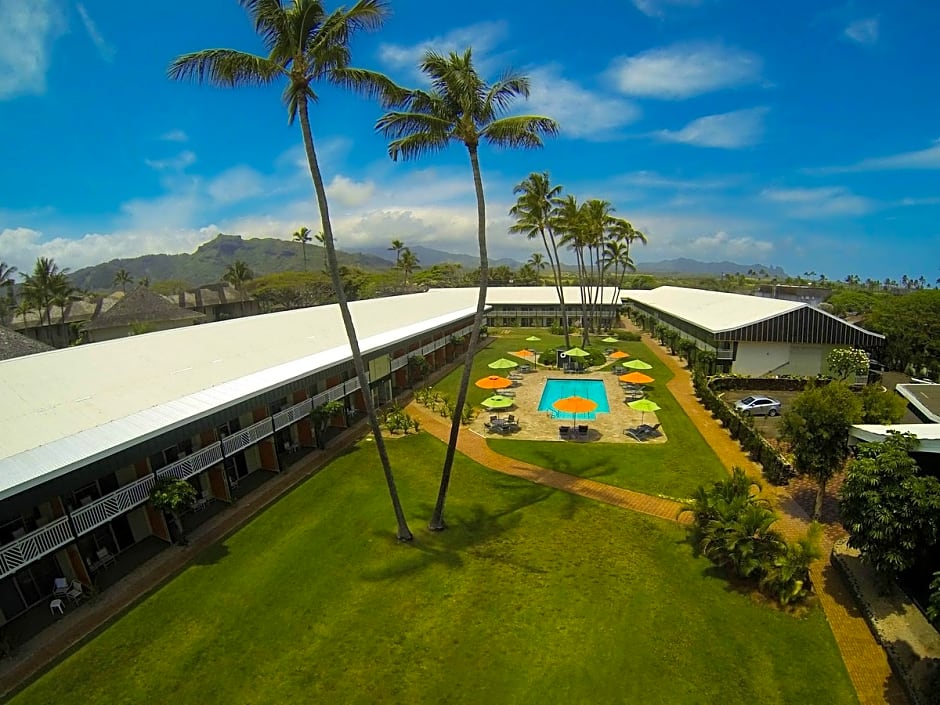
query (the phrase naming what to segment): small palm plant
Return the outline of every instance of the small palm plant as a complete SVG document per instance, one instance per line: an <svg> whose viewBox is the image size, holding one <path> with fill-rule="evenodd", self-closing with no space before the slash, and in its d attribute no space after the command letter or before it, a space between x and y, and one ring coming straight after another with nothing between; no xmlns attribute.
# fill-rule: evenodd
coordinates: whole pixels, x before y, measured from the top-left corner
<svg viewBox="0 0 940 705"><path fill-rule="evenodd" d="M196 489L187 481L174 478L162 478L155 483L150 495L150 499L155 508L171 515L177 528L177 543L185 546L188 542L182 520L182 513L193 505L196 499Z"/></svg>

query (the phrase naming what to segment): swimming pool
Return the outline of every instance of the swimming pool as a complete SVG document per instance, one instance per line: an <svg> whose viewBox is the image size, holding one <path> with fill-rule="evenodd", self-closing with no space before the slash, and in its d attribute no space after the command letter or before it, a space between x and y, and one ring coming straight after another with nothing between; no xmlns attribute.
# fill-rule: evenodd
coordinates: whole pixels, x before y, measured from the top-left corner
<svg viewBox="0 0 940 705"><path fill-rule="evenodd" d="M553 418L571 420L575 419L575 414L557 411L552 407L553 403L562 398L573 396L583 397L598 403L595 412L576 414L577 419L591 420L595 418L595 414L599 412L609 413L610 409L606 393L604 382L598 379L579 379L547 379L538 407L538 411L553 412Z"/></svg>

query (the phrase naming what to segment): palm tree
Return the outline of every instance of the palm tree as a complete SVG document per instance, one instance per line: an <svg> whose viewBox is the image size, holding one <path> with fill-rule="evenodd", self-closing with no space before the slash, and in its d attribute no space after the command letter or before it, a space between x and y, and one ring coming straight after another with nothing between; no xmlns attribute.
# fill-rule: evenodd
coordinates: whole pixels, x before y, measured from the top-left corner
<svg viewBox="0 0 940 705"><path fill-rule="evenodd" d="M115 273L113 280L113 285L120 285L122 289L122 292L126 294L126 288L127 284L132 282L133 278L131 274L122 268Z"/></svg>
<svg viewBox="0 0 940 705"><path fill-rule="evenodd" d="M245 262L237 259L235 262L227 267L222 279L229 283L239 291L241 291L244 284L254 278L254 274Z"/></svg>
<svg viewBox="0 0 940 705"><path fill-rule="evenodd" d="M400 264L402 253L406 248L403 242L399 239L395 239L391 242L391 246L387 249L390 251L394 251L396 256L395 267L398 268Z"/></svg>
<svg viewBox="0 0 940 705"><path fill-rule="evenodd" d="M15 281L14 276L18 271L15 266L8 265L4 262L0 261L0 290L7 289L7 300L5 308L10 311L14 311L16 307L15 294Z"/></svg>
<svg viewBox="0 0 940 705"><path fill-rule="evenodd" d="M615 218L611 226L611 239L607 244L605 252L609 264L613 264L615 268L614 272L616 277L619 269L616 289L612 296L616 296L616 291L622 288L624 279L627 271L636 272L636 267L630 254L633 243L638 241L645 245L648 241L647 237L643 232L636 230L630 222L621 218ZM617 305L612 297L611 306Z"/></svg>
<svg viewBox="0 0 940 705"><path fill-rule="evenodd" d="M399 260L397 265L401 270L403 274L404 282L407 286L410 276L416 269L420 269L419 260L418 258L409 248L405 247L400 254Z"/></svg>
<svg viewBox="0 0 940 705"><path fill-rule="evenodd" d="M319 245L323 250L324 259L323 266L323 272L329 272L328 254L326 250L326 241L323 230L314 235L314 239Z"/></svg>
<svg viewBox="0 0 940 705"><path fill-rule="evenodd" d="M310 230L306 227L301 227L300 229L293 233L292 237L294 241L299 242L302 246L302 250L304 266L304 271L308 270L307 269L306 246L307 243L311 242Z"/></svg>
<svg viewBox="0 0 940 705"><path fill-rule="evenodd" d="M570 335L564 298L561 268L553 224L562 186L551 186L549 174L544 172L540 174L533 173L514 188L513 192L518 195L517 203L510 209L509 213L517 219L510 227L508 232L524 234L530 239L541 237L551 269L559 301L561 320L564 333L566 348L570 348Z"/></svg>
<svg viewBox="0 0 940 705"><path fill-rule="evenodd" d="M14 321L16 316L22 317L23 323L23 327L26 328L27 324L27 316L32 309L32 303L25 297L19 301L14 310Z"/></svg>
<svg viewBox="0 0 940 705"><path fill-rule="evenodd" d="M42 326L43 311L45 311L47 323L51 323L50 314L50 307L54 298L66 288L71 292L71 288L67 278L68 268L60 270L52 258L41 257L36 260L32 273L24 275L23 292L24 296L36 305L39 310L39 322Z"/></svg>
<svg viewBox="0 0 940 705"><path fill-rule="evenodd" d="M530 258L525 264L529 266L536 272L536 279L540 281L541 277L540 276L541 271L548 265L541 253L533 253Z"/></svg>
<svg viewBox="0 0 940 705"><path fill-rule="evenodd" d="M349 9L341 8L328 14L319 0L240 0L240 4L247 10L267 52L266 57L229 49L210 49L178 57L169 67L169 77L176 79L193 79L222 87L263 86L285 78L287 84L282 95L291 125L299 117L302 139L320 214L326 260L349 343L354 366L396 517L398 539L405 541L412 539L399 499L391 467L370 391L368 379L342 280L337 259L327 197L312 135L308 110L310 102L320 100L313 87L319 84L329 84L381 99L388 105L392 98L402 98L402 92L390 79L378 73L350 66L350 40L356 32L379 29L389 13L384 0L359 0Z"/></svg>
<svg viewBox="0 0 940 705"><path fill-rule="evenodd" d="M445 529L443 513L470 376L473 357L483 323L488 277L485 200L478 155L480 141L499 146L533 148L542 146L542 136L556 134L558 125L548 117L521 115L505 116L515 99L529 95L529 79L509 71L491 85L482 79L473 64L472 50L468 48L462 55L454 52L446 56L428 50L419 67L430 80L431 89L407 91L398 111L389 112L379 120L376 127L391 139L389 153L393 160L411 159L442 150L452 142L463 144L468 151L476 195L478 223L478 242L480 261L480 285L474 322L458 393L437 501L429 528L435 531Z"/></svg>
<svg viewBox="0 0 940 705"><path fill-rule="evenodd" d="M576 266L581 299L582 321L582 345L589 346L588 283L587 271L584 252L589 242L585 220L586 211L583 205L579 205L576 197L570 194L559 201L553 220L555 230L561 234L560 243L574 251L576 259Z"/></svg>

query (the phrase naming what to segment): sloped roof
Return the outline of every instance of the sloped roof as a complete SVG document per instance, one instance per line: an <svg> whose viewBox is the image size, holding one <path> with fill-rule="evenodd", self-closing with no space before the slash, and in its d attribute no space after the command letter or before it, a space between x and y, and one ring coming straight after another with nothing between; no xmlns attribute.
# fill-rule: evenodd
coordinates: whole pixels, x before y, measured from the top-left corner
<svg viewBox="0 0 940 705"><path fill-rule="evenodd" d="M559 303L558 295L554 286L520 286L504 287L488 286L487 291L487 304L505 306L546 305L555 305ZM581 299L581 291L579 287L572 286L562 288L566 306L580 305ZM599 301L604 304L608 304L612 301L620 302L620 291L615 288L606 287L602 289ZM478 288L472 287L461 289L476 294ZM589 295L594 295L591 289Z"/></svg>
<svg viewBox="0 0 940 705"><path fill-rule="evenodd" d="M664 286L651 290L630 290L623 293L625 299L648 305L713 333L732 330L754 324L807 306L806 303L730 293L679 287Z"/></svg>
<svg viewBox="0 0 940 705"><path fill-rule="evenodd" d="M54 350L55 348L27 336L14 331L4 326L0 326L0 360L5 360L47 351Z"/></svg>
<svg viewBox="0 0 940 705"><path fill-rule="evenodd" d="M144 286L139 286L125 296L106 311L100 314L85 326L90 330L128 326L138 322L178 321L202 319L204 315L176 306Z"/></svg>

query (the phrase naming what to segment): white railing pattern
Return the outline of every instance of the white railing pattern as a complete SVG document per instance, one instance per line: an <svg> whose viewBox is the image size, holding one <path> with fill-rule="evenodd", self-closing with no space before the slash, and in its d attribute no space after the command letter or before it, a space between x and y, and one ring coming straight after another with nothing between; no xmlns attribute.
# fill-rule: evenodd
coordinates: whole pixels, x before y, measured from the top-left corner
<svg viewBox="0 0 940 705"><path fill-rule="evenodd" d="M80 536L147 501L156 480L155 476L151 474L102 497L90 504L81 507L70 513L78 536Z"/></svg>
<svg viewBox="0 0 940 705"><path fill-rule="evenodd" d="M288 408L277 413L272 416L275 431L279 430L294 423L308 415L312 408L312 403L310 399L306 399Z"/></svg>
<svg viewBox="0 0 940 705"><path fill-rule="evenodd" d="M236 452L248 447L273 434L274 430L271 417L268 417L256 423L232 434L224 439L222 443L225 455L229 456Z"/></svg>
<svg viewBox="0 0 940 705"><path fill-rule="evenodd" d="M7 576L39 558L54 551L75 539L66 516L57 520L26 535L17 539L13 542L0 548L0 579Z"/></svg>
<svg viewBox="0 0 940 705"><path fill-rule="evenodd" d="M186 479L217 463L222 461L221 443L216 442L157 471L157 477L167 476L182 480Z"/></svg>
<svg viewBox="0 0 940 705"><path fill-rule="evenodd" d="M357 377L354 377L343 384L343 390L344 396L361 388Z"/></svg>
<svg viewBox="0 0 940 705"><path fill-rule="evenodd" d="M392 359L390 367L391 371L395 371L404 367L408 365L408 354Z"/></svg>

